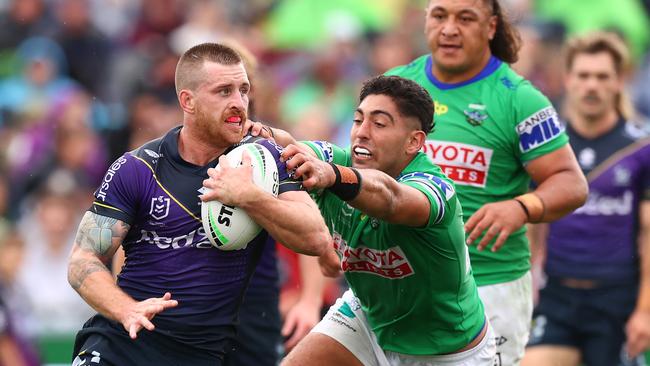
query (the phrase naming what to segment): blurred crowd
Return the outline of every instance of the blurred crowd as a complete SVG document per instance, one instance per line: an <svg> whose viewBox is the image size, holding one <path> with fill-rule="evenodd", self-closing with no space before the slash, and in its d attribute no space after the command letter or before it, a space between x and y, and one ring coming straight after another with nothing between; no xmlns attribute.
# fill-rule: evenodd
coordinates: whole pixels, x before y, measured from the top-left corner
<svg viewBox="0 0 650 366"><path fill-rule="evenodd" d="M91 0L0 0L0 191L0 334L10 334L35 361L47 358L46 340L72 336L93 312L66 282L67 258L79 219L92 201L92 191L96 189L108 165L121 154L163 134L182 120L174 88L174 74L178 56L191 46L201 42L238 42L257 56L260 67L253 86L255 105L253 118L290 131L299 139L329 140L345 147L361 81L428 52L422 29L426 0ZM647 127L650 114L650 0L615 0L581 0L510 0L502 1L521 32L524 47L514 68L533 83L562 110L563 94L561 47L567 36L593 29L607 29L618 33L630 46L635 59L628 76L629 108L638 124Z"/></svg>

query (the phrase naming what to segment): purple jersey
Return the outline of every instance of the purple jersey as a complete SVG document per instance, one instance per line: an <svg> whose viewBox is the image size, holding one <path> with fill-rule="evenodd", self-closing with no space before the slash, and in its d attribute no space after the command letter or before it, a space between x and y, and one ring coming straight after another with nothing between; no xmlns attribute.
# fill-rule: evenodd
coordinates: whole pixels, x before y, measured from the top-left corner
<svg viewBox="0 0 650 366"><path fill-rule="evenodd" d="M164 136L120 157L111 165L95 195L92 212L124 221L132 226L123 243L126 256L125 264L118 278L118 286L138 301L168 293L179 302L178 306L164 311L152 320L158 329L167 332L181 342L212 351L234 334L234 326L243 294L260 256L268 235L264 230L243 250L221 251L211 246L205 235L201 222L199 194L202 190L202 182L207 176L207 169L217 164L218 158L204 166L196 166L183 160L179 154L177 143L180 127L176 127ZM278 167L281 193L301 189L300 183L290 179L284 163L280 161L280 147L265 139L248 137L241 143L258 143L269 149L274 156Z"/></svg>
<svg viewBox="0 0 650 366"><path fill-rule="evenodd" d="M638 281L639 262L637 245L638 227L638 211L640 200L650 200L650 139L639 139L630 125L620 120L618 124L612 131L593 139L587 139L578 135L569 125L567 129L571 145L589 182L589 195L586 204L571 214L551 224L549 230L546 271L549 276L588 279L617 283L621 282Z"/></svg>

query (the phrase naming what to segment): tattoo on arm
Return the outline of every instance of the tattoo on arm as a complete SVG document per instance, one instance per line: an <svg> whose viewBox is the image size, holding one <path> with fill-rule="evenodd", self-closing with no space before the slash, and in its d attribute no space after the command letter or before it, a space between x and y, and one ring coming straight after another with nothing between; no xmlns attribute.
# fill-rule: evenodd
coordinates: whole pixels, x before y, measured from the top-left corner
<svg viewBox="0 0 650 366"><path fill-rule="evenodd" d="M87 277L91 274L95 272L109 272L108 268L99 259L95 258L88 259L86 258L79 258L71 261L69 265L68 276L68 280L73 289L78 290Z"/></svg>
<svg viewBox="0 0 650 366"><path fill-rule="evenodd" d="M131 226L122 221L112 218L95 214L91 212L87 212L81 222L74 242L82 249L88 250L102 257L107 255L111 249L114 249L114 243L113 239L117 239L115 244L119 245Z"/></svg>
<svg viewBox="0 0 650 366"><path fill-rule="evenodd" d="M78 290L89 275L95 272L110 272L106 265L117 248L119 246L129 230L130 226L122 221L90 212L86 212L80 224L75 240L73 251L68 270L68 281L75 290ZM92 256L73 255L76 251L91 252Z"/></svg>

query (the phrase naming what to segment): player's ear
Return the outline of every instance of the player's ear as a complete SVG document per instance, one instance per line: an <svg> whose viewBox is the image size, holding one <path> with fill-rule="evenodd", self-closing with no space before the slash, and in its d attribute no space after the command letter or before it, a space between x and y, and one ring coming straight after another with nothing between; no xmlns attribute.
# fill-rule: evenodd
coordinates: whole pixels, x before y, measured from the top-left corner
<svg viewBox="0 0 650 366"><path fill-rule="evenodd" d="M192 91L186 89L182 89L179 93L178 97L180 106L183 111L190 114L194 114L195 110L195 101L194 96Z"/></svg>
<svg viewBox="0 0 650 366"><path fill-rule="evenodd" d="M421 130L412 130L409 135L406 146L406 151L405 151L407 155L411 155L416 153L421 150L426 140L426 134Z"/></svg>

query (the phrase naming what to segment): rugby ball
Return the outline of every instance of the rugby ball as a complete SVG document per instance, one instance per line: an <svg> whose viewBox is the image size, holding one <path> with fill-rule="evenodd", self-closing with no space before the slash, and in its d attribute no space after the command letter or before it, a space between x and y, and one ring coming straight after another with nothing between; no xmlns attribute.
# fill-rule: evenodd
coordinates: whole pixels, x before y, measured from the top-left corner
<svg viewBox="0 0 650 366"><path fill-rule="evenodd" d="M201 216L203 227L207 237L213 246L221 250L227 251L243 249L261 232L262 227L249 217L246 212L238 207L223 204L216 200L201 203ZM270 151L262 145L254 143L247 143L239 146L227 153L226 157L231 165L237 167L241 165L243 151L247 151L253 167L253 182L267 192L277 196L279 186L277 165L274 157ZM219 164L214 169L220 170Z"/></svg>

